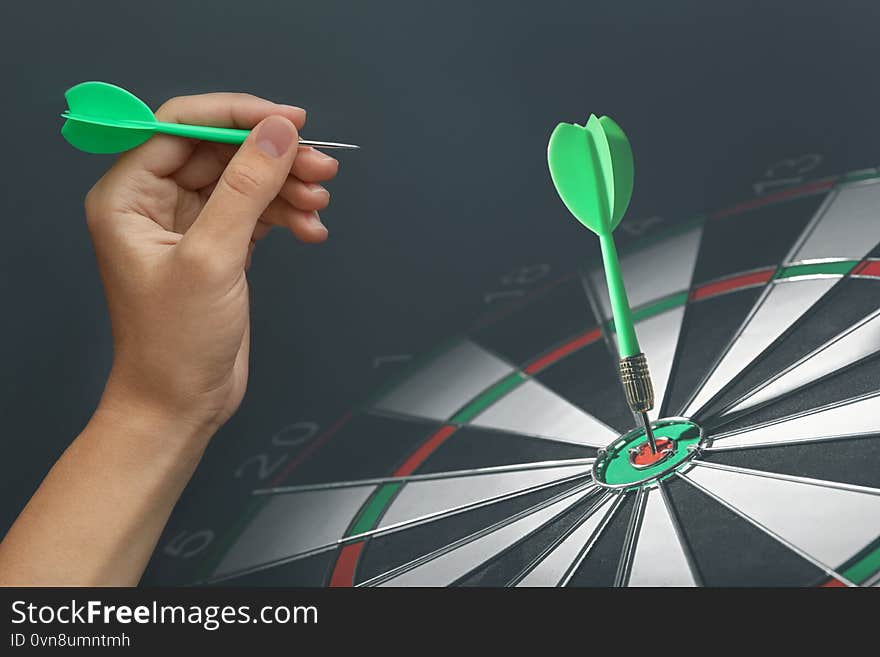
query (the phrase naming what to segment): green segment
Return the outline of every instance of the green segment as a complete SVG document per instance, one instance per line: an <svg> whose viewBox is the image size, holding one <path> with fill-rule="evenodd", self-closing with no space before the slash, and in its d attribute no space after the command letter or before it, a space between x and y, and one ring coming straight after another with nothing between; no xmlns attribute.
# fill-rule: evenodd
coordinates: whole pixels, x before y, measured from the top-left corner
<svg viewBox="0 0 880 657"><path fill-rule="evenodd" d="M782 268L777 272L774 278L779 279L783 279L814 275L838 275L842 276L847 274L858 264L858 260L797 264Z"/></svg>
<svg viewBox="0 0 880 657"><path fill-rule="evenodd" d="M694 423L684 420L668 420L654 424L654 433L656 438L667 438L675 441L676 451L668 458L648 468L638 469L630 463L629 450L647 442L643 428L630 432L608 447L605 455L596 463L599 481L612 486L625 486L629 484L635 485L648 479L659 477L668 473L693 456L688 450L689 446L698 444L701 439L701 428Z"/></svg>
<svg viewBox="0 0 880 657"><path fill-rule="evenodd" d="M859 584L863 582L880 570L880 546L878 546L850 567L840 573L850 581Z"/></svg>
<svg viewBox="0 0 880 657"><path fill-rule="evenodd" d="M362 509L355 522L345 536L354 536L372 530L376 525L382 513L387 507L391 500L402 486L402 482L396 482L382 485L374 492Z"/></svg>
<svg viewBox="0 0 880 657"><path fill-rule="evenodd" d="M872 179L878 177L878 170L874 167L865 169L849 172L841 176L838 180L838 184L855 182Z"/></svg>
<svg viewBox="0 0 880 657"><path fill-rule="evenodd" d="M634 167L632 151L625 133L609 116L599 117L591 115L585 126L561 122L552 132L548 146L548 164L553 182L563 202L576 219L599 236L607 284L615 323L619 327L618 345L621 358L635 355L640 352L612 233L622 219L630 201L634 178Z"/></svg>
<svg viewBox="0 0 880 657"><path fill-rule="evenodd" d="M634 322L638 322L683 305L687 302L688 294L686 290L681 292L673 294L654 302L640 307L632 312L632 318ZM611 320L606 324L606 328L609 333L614 333L616 329L615 321Z"/></svg>
<svg viewBox="0 0 880 657"><path fill-rule="evenodd" d="M465 424L496 401L507 394L526 380L526 376L519 372L514 372L494 384L470 402L450 419L452 423Z"/></svg>

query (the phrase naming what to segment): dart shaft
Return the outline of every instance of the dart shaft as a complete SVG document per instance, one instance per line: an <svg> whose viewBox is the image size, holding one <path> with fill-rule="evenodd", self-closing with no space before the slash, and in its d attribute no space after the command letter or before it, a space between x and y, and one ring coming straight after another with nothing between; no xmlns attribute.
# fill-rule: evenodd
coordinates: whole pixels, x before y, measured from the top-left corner
<svg viewBox="0 0 880 657"><path fill-rule="evenodd" d="M640 353L640 348L633 324L632 316L624 284L616 248L612 234L608 233L599 236L607 285L611 304L620 357L626 359Z"/></svg>
<svg viewBox="0 0 880 657"><path fill-rule="evenodd" d="M153 126L156 131L166 134L198 139L212 142L232 144L242 144L249 134L250 130L181 124L162 122L156 122ZM302 146L311 146L316 148L333 149L355 149L360 147L355 145L341 143L300 139L298 143Z"/></svg>

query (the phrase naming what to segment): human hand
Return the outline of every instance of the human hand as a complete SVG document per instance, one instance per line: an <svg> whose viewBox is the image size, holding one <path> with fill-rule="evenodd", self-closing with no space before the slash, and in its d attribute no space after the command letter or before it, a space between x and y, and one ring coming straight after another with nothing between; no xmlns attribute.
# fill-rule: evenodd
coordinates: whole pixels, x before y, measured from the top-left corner
<svg viewBox="0 0 880 657"><path fill-rule="evenodd" d="M125 155L99 180L86 197L86 213L107 298L114 340L114 364L98 411L138 412L188 423L206 438L235 412L244 394L248 372L249 334L248 282L245 275L255 245L275 224L289 228L303 242L322 242L328 235L316 212L327 205L330 195L317 183L331 179L337 173L338 161L312 149L297 147L298 131L305 122L305 110L241 94L211 94L171 99L156 112L160 121L255 129L240 148L159 135Z"/></svg>

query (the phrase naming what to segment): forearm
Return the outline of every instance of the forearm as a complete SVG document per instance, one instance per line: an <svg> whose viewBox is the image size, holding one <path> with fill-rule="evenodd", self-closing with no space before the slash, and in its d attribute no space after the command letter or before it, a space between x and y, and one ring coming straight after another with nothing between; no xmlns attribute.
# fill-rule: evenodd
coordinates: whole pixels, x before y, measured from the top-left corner
<svg viewBox="0 0 880 657"><path fill-rule="evenodd" d="M197 427L146 407L117 401L103 402L86 427L55 464L0 545L0 585L134 585L138 582L173 507L195 468L211 433L209 429Z"/></svg>

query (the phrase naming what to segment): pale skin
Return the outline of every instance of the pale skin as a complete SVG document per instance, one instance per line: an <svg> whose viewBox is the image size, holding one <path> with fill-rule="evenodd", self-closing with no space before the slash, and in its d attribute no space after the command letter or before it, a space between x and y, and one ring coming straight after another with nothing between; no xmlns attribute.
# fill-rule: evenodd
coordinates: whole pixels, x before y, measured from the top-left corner
<svg viewBox="0 0 880 657"><path fill-rule="evenodd" d="M171 99L156 112L160 121L255 129L240 148L159 135L121 157L87 194L85 208L110 314L114 347L113 365L103 395L90 421L57 461L0 544L0 585L61 585L124 586L137 584L173 507L197 465L212 435L240 406L248 379L249 315L247 272L255 245L274 226L283 226L305 243L323 243L328 234L317 213L329 203L329 193L319 184L336 176L338 161L312 149L297 147L298 131L305 123L305 110L242 94L209 94Z"/></svg>

